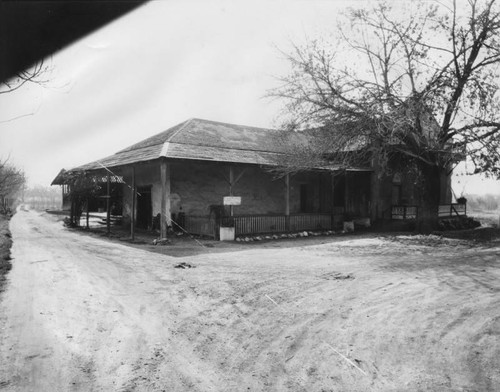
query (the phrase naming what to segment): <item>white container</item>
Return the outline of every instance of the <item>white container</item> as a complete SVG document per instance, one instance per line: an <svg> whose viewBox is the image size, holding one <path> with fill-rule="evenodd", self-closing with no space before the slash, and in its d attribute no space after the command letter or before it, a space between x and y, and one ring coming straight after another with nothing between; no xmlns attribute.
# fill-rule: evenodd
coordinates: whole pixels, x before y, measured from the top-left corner
<svg viewBox="0 0 500 392"><path fill-rule="evenodd" d="M235 239L235 228L233 227L220 227L220 241L234 241Z"/></svg>

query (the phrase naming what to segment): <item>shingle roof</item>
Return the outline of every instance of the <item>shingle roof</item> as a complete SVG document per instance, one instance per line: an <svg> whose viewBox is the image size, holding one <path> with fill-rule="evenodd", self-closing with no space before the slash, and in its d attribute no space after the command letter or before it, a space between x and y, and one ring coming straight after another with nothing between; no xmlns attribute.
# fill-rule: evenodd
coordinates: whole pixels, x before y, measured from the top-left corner
<svg viewBox="0 0 500 392"><path fill-rule="evenodd" d="M259 151L283 153L284 149L279 143L278 134L277 130L238 125L198 119L192 119L187 122L167 140L171 143L177 143L187 145L211 147L225 149L252 151Z"/></svg>
<svg viewBox="0 0 500 392"><path fill-rule="evenodd" d="M280 133L276 130L224 123L194 118L179 124L165 131L124 149L111 156L71 169L75 171L100 169L104 167L113 167L157 159L161 157L176 159L187 159L268 165L276 165L280 155L285 153L285 149L279 138Z"/></svg>
<svg viewBox="0 0 500 392"><path fill-rule="evenodd" d="M181 159L266 165L274 166L279 165L284 154L289 154L291 144L300 145L307 144L312 135L307 133L291 132L286 135L286 142L283 138L283 133L279 130L238 125L193 118L177 125L163 132L146 139L105 158L72 169L69 171L84 171L115 167L135 163L154 160L163 157L173 159Z"/></svg>
<svg viewBox="0 0 500 392"><path fill-rule="evenodd" d="M80 171L102 169L105 167L111 168L112 167L120 166L138 162L150 161L161 157L161 151L164 144L159 144L128 151L122 151L115 154L93 162L72 169L69 171Z"/></svg>

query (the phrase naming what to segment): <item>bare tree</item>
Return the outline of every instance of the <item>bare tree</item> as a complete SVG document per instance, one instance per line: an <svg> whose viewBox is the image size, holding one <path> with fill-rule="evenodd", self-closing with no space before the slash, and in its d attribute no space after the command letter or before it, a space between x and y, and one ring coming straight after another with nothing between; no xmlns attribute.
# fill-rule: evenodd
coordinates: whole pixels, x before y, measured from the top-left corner
<svg viewBox="0 0 500 392"><path fill-rule="evenodd" d="M27 83L33 83L43 85L48 81L42 78L44 74L46 74L49 69L44 60L40 60L33 65L29 68L25 70L16 73L13 77L8 80L1 83L0 86L0 94L5 94L10 93L22 87Z"/></svg>
<svg viewBox="0 0 500 392"><path fill-rule="evenodd" d="M15 197L16 193L22 189L26 181L25 175L23 171L8 162L8 158L2 160L0 158L0 209L4 212L10 207L9 202Z"/></svg>
<svg viewBox="0 0 500 392"><path fill-rule="evenodd" d="M420 182L423 219L433 219L440 197L440 183L451 171L454 165L466 156L475 163L476 171L500 176L500 126L499 113L500 15L496 0L469 0L460 4L455 0L440 3L410 2L390 6L381 2L370 10L350 10L345 21L340 24L335 39L309 41L303 45L294 44L292 52L284 54L292 66L291 74L280 78L281 84L268 95L285 101L283 130L321 132L321 140L303 149L297 148L293 157L283 164L285 170L298 170L330 164L340 168L371 164L381 173L391 170L395 163L415 170L416 180Z"/></svg>

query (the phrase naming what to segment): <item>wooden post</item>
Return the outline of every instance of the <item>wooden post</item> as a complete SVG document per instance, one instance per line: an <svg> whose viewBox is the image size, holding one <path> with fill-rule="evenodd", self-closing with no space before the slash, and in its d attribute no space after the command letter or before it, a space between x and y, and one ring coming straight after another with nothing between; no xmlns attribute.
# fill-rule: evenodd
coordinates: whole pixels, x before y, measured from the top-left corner
<svg viewBox="0 0 500 392"><path fill-rule="evenodd" d="M345 174L345 178L344 185L345 183L344 196L344 212L347 213L348 213L348 209L349 205L348 200L349 195L348 182L348 174L346 170Z"/></svg>
<svg viewBox="0 0 500 392"><path fill-rule="evenodd" d="M87 196L86 205L86 227L88 231L89 228L89 199Z"/></svg>
<svg viewBox="0 0 500 392"><path fill-rule="evenodd" d="M135 214L136 194L136 190L135 179L136 181L135 174L135 166L132 166L132 182L131 189L132 187L132 192L131 197L132 195L131 212L131 225L130 230L131 236L131 240L134 241L135 237Z"/></svg>
<svg viewBox="0 0 500 392"><path fill-rule="evenodd" d="M372 160L372 168L373 170L370 177L370 218L373 224L379 217L380 205L380 185L381 179L379 175L380 171L379 157L373 157ZM381 210L385 210L385 206L383 206Z"/></svg>
<svg viewBox="0 0 500 392"><path fill-rule="evenodd" d="M161 239L167 239L167 234L168 225L170 222L170 203L169 199L170 191L170 178L169 167L166 160L162 159L160 166L160 173L162 190L161 191L161 218L160 227Z"/></svg>
<svg viewBox="0 0 500 392"><path fill-rule="evenodd" d="M76 225L76 220L74 212L74 201L72 196L70 199L71 202L70 207L70 221L72 225Z"/></svg>
<svg viewBox="0 0 500 392"><path fill-rule="evenodd" d="M286 231L290 231L290 177L288 173L287 173L285 177L285 225Z"/></svg>
<svg viewBox="0 0 500 392"><path fill-rule="evenodd" d="M233 192L234 176L234 171L232 166L230 166L229 169L229 196L233 196ZM234 206L230 205L230 215L232 218L233 214L233 207Z"/></svg>
<svg viewBox="0 0 500 392"><path fill-rule="evenodd" d="M110 188L110 175L108 171L107 178L107 187L106 204L106 208L107 216L106 218L107 232L108 237L110 234Z"/></svg>

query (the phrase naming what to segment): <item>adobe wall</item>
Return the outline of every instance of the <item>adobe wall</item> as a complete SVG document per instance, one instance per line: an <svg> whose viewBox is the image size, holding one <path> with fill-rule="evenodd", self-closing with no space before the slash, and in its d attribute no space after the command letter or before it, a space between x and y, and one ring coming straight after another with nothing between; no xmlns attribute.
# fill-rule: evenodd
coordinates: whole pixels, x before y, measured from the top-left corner
<svg viewBox="0 0 500 392"><path fill-rule="evenodd" d="M170 211L173 215L181 212L193 216L205 216L210 215L210 205L221 205L224 197L230 194L228 181L230 164L210 162L176 161L169 161L171 193L169 197ZM285 179L275 179L273 175L256 165L241 165L233 164L233 171L235 180L243 172L239 180L233 187L232 195L242 197L242 205L234 207L234 215L257 214L285 214ZM310 172L290 175L290 213L301 213L301 186L305 186L307 190L307 212L331 212L331 177L329 173ZM156 216L161 210L160 163L139 164L136 167L136 187L152 185L152 215ZM123 221L125 225L130 223L132 196L131 189L124 184L123 193ZM351 183L351 198L356 199L367 194L366 185L360 186L354 174ZM124 180L128 186L132 184L132 169L128 167L123 170ZM343 188L335 191L343 193ZM370 177L365 177L368 182Z"/></svg>
<svg viewBox="0 0 500 392"><path fill-rule="evenodd" d="M176 213L181 211L188 215L195 215L204 216L210 214L210 205L222 205L223 197L230 195L229 183L225 180L229 178L229 164L224 164L205 162L187 162L170 162L171 184L171 212ZM285 203L285 185L283 180L274 180L272 175L253 165L232 165L235 179L244 171L238 182L234 185L232 195L242 197L241 206L234 206L234 214L261 214L284 213Z"/></svg>
<svg viewBox="0 0 500 392"><path fill-rule="evenodd" d="M135 168L136 187L152 185L151 192L153 217L161 211L161 195L160 172L160 167L159 162L156 163L138 164ZM132 169L129 167L123 170L123 177L125 184L123 187L123 210L122 212L124 225L130 223L132 200L132 190L127 185L132 186Z"/></svg>
<svg viewBox="0 0 500 392"><path fill-rule="evenodd" d="M174 162L169 164L171 169L171 212L176 214L181 211L188 215L206 215L210 213L209 205L221 205L223 197L229 195L229 186L228 181L230 164L224 164L205 162ZM259 214L285 214L285 181L281 178L276 178L270 173L256 165L233 165L234 178L236 178L244 171L238 182L234 185L232 195L242 197L242 205L234 207L234 215ZM310 172L312 173L300 173L290 176L290 196L289 201L290 213L300 213L300 193L301 185L306 185L308 194L308 212L326 212L331 211L331 200L320 202L321 194L331 192L330 174ZM329 186L324 188L324 182Z"/></svg>

